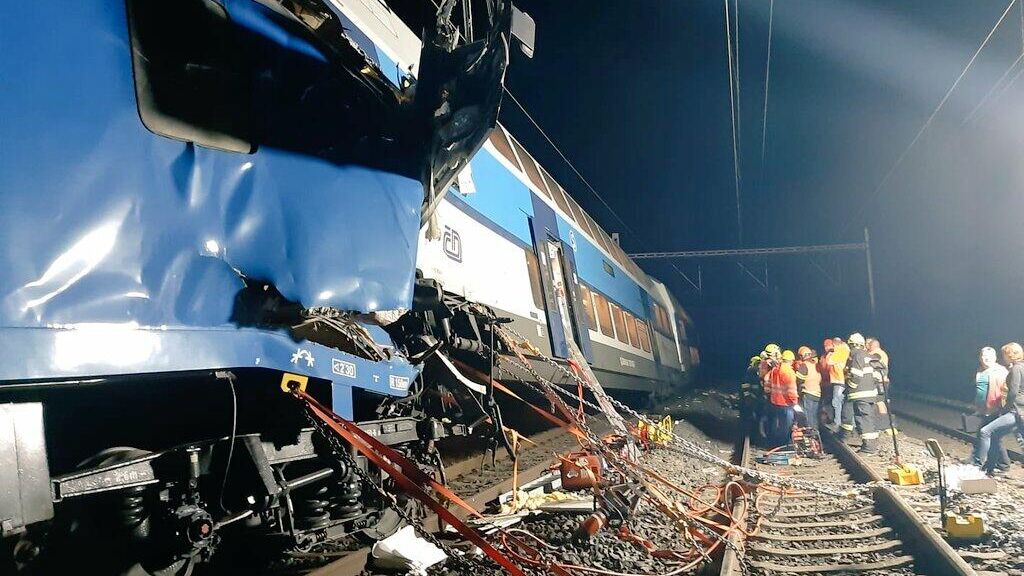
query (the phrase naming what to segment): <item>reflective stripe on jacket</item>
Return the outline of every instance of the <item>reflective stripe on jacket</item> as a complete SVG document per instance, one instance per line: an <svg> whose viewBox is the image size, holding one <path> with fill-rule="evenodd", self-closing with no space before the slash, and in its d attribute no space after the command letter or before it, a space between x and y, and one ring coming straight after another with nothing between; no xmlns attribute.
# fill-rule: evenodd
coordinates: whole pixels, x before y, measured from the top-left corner
<svg viewBox="0 0 1024 576"><path fill-rule="evenodd" d="M875 399L878 395L878 382L876 378L876 371L872 364L872 357L863 348L853 348L850 352L850 356L846 368L846 399L851 400Z"/></svg>
<svg viewBox="0 0 1024 576"><path fill-rule="evenodd" d="M818 371L816 362L808 360L798 362L796 374L801 393L820 398L821 394L821 385L822 377L820 372Z"/></svg>

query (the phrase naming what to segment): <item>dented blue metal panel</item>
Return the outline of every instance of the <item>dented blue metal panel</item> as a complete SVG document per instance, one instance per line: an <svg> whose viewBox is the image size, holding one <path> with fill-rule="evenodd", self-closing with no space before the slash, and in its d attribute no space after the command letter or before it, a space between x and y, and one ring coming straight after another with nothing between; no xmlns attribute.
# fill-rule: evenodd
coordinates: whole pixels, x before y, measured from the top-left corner
<svg viewBox="0 0 1024 576"><path fill-rule="evenodd" d="M0 167L0 328L4 345L0 347L0 378L59 376L72 373L109 374L136 371L185 370L242 364L248 366L269 354L263 347L285 350L285 336L232 328L229 320L241 281L238 273L271 283L288 299L308 306L327 306L363 312L410 307L422 188L414 179L361 166L343 165L264 145L253 155L206 149L156 135L142 125L136 105L124 0L42 1L7 5L0 31L0 63L6 88L0 92L2 125ZM122 366L115 353L100 356L109 360L68 372L52 348L71 328L103 324L139 326L161 353ZM233 15L292 51L311 49L271 26L258 27L259 10ZM272 366L286 369L291 363L275 361ZM249 3L235 0L226 4L240 7Z"/></svg>

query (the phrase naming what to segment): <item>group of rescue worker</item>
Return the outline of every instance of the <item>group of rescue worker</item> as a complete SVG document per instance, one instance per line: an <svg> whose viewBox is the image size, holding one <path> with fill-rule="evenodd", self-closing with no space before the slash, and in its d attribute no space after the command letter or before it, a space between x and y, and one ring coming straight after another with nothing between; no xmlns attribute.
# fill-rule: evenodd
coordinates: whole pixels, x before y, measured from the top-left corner
<svg viewBox="0 0 1024 576"><path fill-rule="evenodd" d="M759 355L751 357L741 388L741 415L752 436L772 447L789 444L794 425L818 430L821 425L827 426L841 437L856 430L860 434L862 452L876 452L880 432L878 418L888 413L884 401L889 383L889 359L877 338L865 338L861 333L853 333L844 341L840 336L824 340L821 354L809 346L800 346L795 354L792 350L782 350L778 344L768 344ZM893 432L887 424L882 426L886 431Z"/></svg>

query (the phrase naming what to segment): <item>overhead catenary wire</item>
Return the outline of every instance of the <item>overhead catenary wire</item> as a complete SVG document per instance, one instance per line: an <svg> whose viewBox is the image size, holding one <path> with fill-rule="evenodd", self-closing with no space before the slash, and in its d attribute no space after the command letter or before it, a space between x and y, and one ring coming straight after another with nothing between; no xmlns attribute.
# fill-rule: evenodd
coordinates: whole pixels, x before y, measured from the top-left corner
<svg viewBox="0 0 1024 576"><path fill-rule="evenodd" d="M963 126L971 122L982 108L988 103L995 92L1003 83L1009 75L1017 66L1020 62L1024 61L1024 48L1017 58L1005 71L970 113L966 116L961 124Z"/></svg>
<svg viewBox="0 0 1024 576"><path fill-rule="evenodd" d="M628 233L634 233L633 229L618 214L611 206L597 191L548 135L535 119L512 93L506 86L504 91L553 149L593 195L625 229Z"/></svg>
<svg viewBox="0 0 1024 576"><path fill-rule="evenodd" d="M740 181L737 115L733 71L733 60L732 37L730 26L730 17L729 0L724 0L725 12L725 25L727 45L728 74L729 78L731 122L732 130L732 144L737 224L737 231L738 245L743 246L742 210L740 188Z"/></svg>
<svg viewBox="0 0 1024 576"><path fill-rule="evenodd" d="M552 148L592 194L596 197L609 212L623 227L629 233L636 237L636 233L599 193L595 188L575 166L534 118L525 107L506 86L504 91L518 108ZM675 263L670 263L673 269L692 286L699 288Z"/></svg>
<svg viewBox="0 0 1024 576"><path fill-rule="evenodd" d="M999 27L1006 18L1012 8L1019 0L1011 0L1002 14L937 105L922 125L908 145L897 158L872 192L865 201L858 203L858 209L846 222L840 231L840 237L846 232L856 219L862 215L866 207L874 202L904 161L942 109L951 96Z"/></svg>
<svg viewBox="0 0 1024 576"><path fill-rule="evenodd" d="M771 0L769 10L769 20L765 74L762 128L761 157L762 174L764 173L766 158L767 122L768 114L769 92L771 65L772 47L774 4L775 0Z"/></svg>

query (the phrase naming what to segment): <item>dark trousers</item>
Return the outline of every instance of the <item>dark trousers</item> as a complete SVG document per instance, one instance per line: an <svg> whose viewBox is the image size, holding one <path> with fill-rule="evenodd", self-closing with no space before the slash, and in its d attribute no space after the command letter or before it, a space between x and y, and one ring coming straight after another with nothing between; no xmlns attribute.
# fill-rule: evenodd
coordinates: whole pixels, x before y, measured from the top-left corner
<svg viewBox="0 0 1024 576"><path fill-rule="evenodd" d="M820 398L818 397L807 394L803 394L801 398L801 404L803 408L807 427L818 429L819 425L819 412Z"/></svg>
<svg viewBox="0 0 1024 576"><path fill-rule="evenodd" d="M847 399L843 406L842 415L843 422L841 427L848 431L856 430L863 440L868 441L875 440L878 436L877 427L875 421L877 410L875 405L874 398L869 400L859 399Z"/></svg>
<svg viewBox="0 0 1024 576"><path fill-rule="evenodd" d="M779 406L771 405L769 409L770 418L769 431L769 442L772 447L781 446L790 443L791 439L791 432L794 416L794 409L790 406Z"/></svg>

